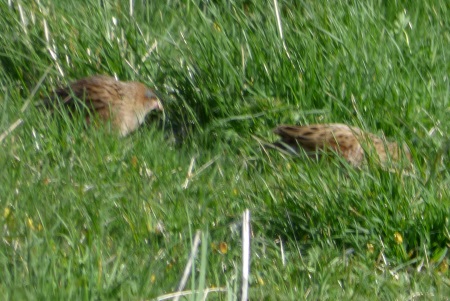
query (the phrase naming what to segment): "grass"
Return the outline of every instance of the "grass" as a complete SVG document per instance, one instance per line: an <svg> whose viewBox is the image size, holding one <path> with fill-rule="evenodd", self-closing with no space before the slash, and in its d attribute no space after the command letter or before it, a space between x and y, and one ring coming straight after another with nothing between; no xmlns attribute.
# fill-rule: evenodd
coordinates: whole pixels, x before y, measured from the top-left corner
<svg viewBox="0 0 450 301"><path fill-rule="evenodd" d="M445 0L434 0L411 4L407 1L222 1L121 1L4 1L0 2L1 15L0 58L0 134L20 118L23 122L0 143L0 218L2 237L0 244L0 295L7 299L101 299L152 300L176 291L188 261L196 231L200 229L202 242L185 289L224 288L225 292L208 292L207 299L240 300L242 261L242 212L250 209L252 230L249 296L251 300L362 300L447 300L450 295L449 252L450 243L449 102L450 7ZM125 80L139 80L165 93L165 116L152 116L147 125L129 137L118 139L102 129L85 128L81 121L63 115L52 118L33 105L56 87L89 74L111 74ZM279 123L303 124L317 122L344 122L409 144L415 165L410 171L389 171L370 165L359 171L343 165L335 158L315 162L305 158L291 158L263 148L260 141L274 141L271 129ZM274 2L278 4L281 24L277 23ZM201 300L202 292L184 298ZM20 110L30 96L32 105Z"/></svg>

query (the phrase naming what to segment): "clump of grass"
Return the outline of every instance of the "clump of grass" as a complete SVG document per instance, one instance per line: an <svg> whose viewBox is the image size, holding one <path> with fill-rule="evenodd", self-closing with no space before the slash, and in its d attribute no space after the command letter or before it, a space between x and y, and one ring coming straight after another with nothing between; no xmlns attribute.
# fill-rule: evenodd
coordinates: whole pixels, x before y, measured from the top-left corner
<svg viewBox="0 0 450 301"><path fill-rule="evenodd" d="M0 135L19 119L23 121L0 142L0 222L3 238L0 244L0 294L10 299L61 298L73 299L154 299L176 292L190 255L196 230L203 231L202 251L194 261L185 290L223 288L227 291L213 297L239 299L242 252L241 215L248 208L252 217L252 234L249 299L384 299L445 298L448 294L449 193L448 150L448 62L447 5L441 0L411 5L405 3L353 2L307 3L295 1L256 2L210 1L131 2L87 1L82 5L66 1L6 2L0 4L2 32L0 40ZM120 139L61 114L52 119L33 105L59 85L90 74L110 74L125 80L140 80L165 94L165 119L154 119L130 137ZM304 158L289 158L263 146L274 139L270 129L280 123L310 123L314 122L344 122L406 142L413 153L413 169L389 171L371 165L361 170L350 169L334 158L317 162ZM30 105L21 110L35 87L39 88ZM275 2L280 10L277 22Z"/></svg>

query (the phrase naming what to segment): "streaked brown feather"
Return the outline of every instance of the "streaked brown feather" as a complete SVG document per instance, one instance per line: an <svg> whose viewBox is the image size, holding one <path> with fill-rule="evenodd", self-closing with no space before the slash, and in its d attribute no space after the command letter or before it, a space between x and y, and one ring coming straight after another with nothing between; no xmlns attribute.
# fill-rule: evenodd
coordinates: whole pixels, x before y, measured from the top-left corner
<svg viewBox="0 0 450 301"><path fill-rule="evenodd" d="M308 154L315 155L319 155L324 152L334 152L341 156L350 164L354 166L360 166L363 162L366 155L364 149L373 148L382 164L387 162L389 157L394 161L400 159L402 151L396 143L385 141L378 137L370 133L364 133L361 129L343 124L333 124L315 124L303 126L281 125L274 129L274 133L280 136L281 140L275 144L276 146L295 151L302 147ZM403 151L410 160L409 148L404 147Z"/></svg>
<svg viewBox="0 0 450 301"><path fill-rule="evenodd" d="M147 114L153 110L163 110L161 102L154 92L141 83L137 82L125 82L119 81L112 77L99 75L80 79L72 83L67 87L56 89L54 96L47 100L48 105L50 100L54 102L57 98L66 106L72 110L81 105L89 111L95 112L104 121L111 120L114 127L123 137L138 128L143 122ZM89 114L86 114L86 118L89 119Z"/></svg>

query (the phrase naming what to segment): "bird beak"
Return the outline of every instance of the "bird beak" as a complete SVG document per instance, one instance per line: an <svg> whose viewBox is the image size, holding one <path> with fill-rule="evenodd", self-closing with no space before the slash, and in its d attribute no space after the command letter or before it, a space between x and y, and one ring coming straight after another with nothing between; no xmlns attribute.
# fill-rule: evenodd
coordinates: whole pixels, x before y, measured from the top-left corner
<svg viewBox="0 0 450 301"><path fill-rule="evenodd" d="M163 108L162 102L163 102L165 98L164 94L160 92L155 90L154 93L158 99L157 105L157 109L161 110L159 111L164 111L164 106Z"/></svg>
<svg viewBox="0 0 450 301"><path fill-rule="evenodd" d="M157 103L155 107L156 110L164 111L164 108L159 98L157 101Z"/></svg>
<svg viewBox="0 0 450 301"><path fill-rule="evenodd" d="M156 91L152 91L148 90L146 93L146 97L151 98L156 98L156 103L154 109L162 111L164 110L162 103L163 98L163 94L160 92Z"/></svg>

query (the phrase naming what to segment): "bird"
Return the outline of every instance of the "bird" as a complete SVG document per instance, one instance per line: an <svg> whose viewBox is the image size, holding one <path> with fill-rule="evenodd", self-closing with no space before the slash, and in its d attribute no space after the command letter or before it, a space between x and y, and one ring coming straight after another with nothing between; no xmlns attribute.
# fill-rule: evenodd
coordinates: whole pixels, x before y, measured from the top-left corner
<svg viewBox="0 0 450 301"><path fill-rule="evenodd" d="M276 134L281 137L281 140L273 144L276 148L280 148L291 153L298 153L301 147L310 156L319 156L324 153L334 153L340 156L348 162L351 166L360 167L363 163L368 153L374 155L378 162L384 165L390 160L394 162L400 162L404 156L411 162L411 156L410 151L406 144L400 146L395 142L390 142L371 133L365 132L359 128L338 123L331 123L329 124L314 124L301 126L291 125L279 125L272 131Z"/></svg>
<svg viewBox="0 0 450 301"><path fill-rule="evenodd" d="M146 116L153 110L160 111L164 110L160 99L155 91L146 87L143 83L137 82L126 82L117 80L113 77L104 75L96 75L88 77L82 78L69 84L68 86L56 89L51 97L44 100L46 106L53 106L56 99L58 104L62 104L70 109L71 112L81 109L84 113L88 125L92 122L91 118L96 115L104 122L110 121L113 128L121 136L126 136L137 129L144 121Z"/></svg>

